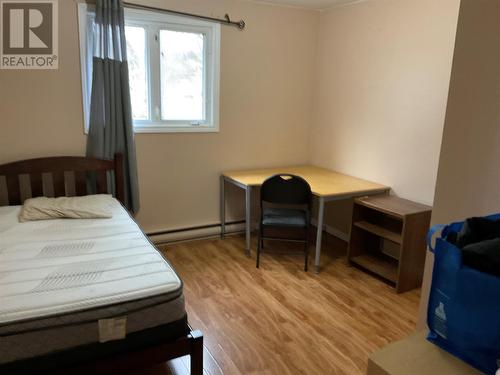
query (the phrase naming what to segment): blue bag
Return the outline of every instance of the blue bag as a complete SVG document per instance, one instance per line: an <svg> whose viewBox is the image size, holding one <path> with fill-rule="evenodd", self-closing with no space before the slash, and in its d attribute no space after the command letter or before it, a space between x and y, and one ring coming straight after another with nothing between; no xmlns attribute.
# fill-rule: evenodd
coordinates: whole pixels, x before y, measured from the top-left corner
<svg viewBox="0 0 500 375"><path fill-rule="evenodd" d="M500 277L484 273L462 264L462 252L458 247L446 241L447 235L451 232L459 232L464 222L458 222L445 226L440 225L434 227L429 231L428 244L435 255L435 259L427 317L430 332L428 336L428 340L483 372L494 375L500 365ZM441 235L436 240L435 250L431 245L433 234L442 229ZM486 217L492 220L500 220L500 214Z"/></svg>

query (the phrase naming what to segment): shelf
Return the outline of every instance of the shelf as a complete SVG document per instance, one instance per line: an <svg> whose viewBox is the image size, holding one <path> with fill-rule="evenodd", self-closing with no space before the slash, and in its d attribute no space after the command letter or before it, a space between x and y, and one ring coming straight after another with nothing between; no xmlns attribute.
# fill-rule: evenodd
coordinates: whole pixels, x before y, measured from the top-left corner
<svg viewBox="0 0 500 375"><path fill-rule="evenodd" d="M398 244L402 244L402 238L401 234L392 231L380 226L364 221L359 221L354 223L354 226L374 234L378 236L391 241Z"/></svg>
<svg viewBox="0 0 500 375"><path fill-rule="evenodd" d="M356 264L394 283L397 283L398 277L398 266L397 262L390 258L382 255L378 256L370 254L362 254L364 255L357 256L350 259L351 262Z"/></svg>
<svg viewBox="0 0 500 375"><path fill-rule="evenodd" d="M419 213L431 211L432 207L407 200L393 196L385 195L379 195L381 196L364 197L355 199L356 203L375 210L396 217L403 218L409 215L419 214Z"/></svg>
<svg viewBox="0 0 500 375"><path fill-rule="evenodd" d="M431 207L389 195L378 195L354 199L349 245L347 258L350 264L354 265L383 279L394 285L397 293L401 293L421 286L426 254L426 235L430 225Z"/></svg>

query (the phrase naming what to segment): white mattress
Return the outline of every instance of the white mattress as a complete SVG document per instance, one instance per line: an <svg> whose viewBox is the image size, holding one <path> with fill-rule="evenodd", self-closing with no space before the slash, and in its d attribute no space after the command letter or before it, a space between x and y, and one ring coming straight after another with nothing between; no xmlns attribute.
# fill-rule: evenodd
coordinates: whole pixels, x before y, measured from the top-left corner
<svg viewBox="0 0 500 375"><path fill-rule="evenodd" d="M118 201L113 201L112 219L62 219L22 223L18 223L19 206L0 207L0 363L45 354L53 350L60 350L99 340L97 325L99 319L128 316L127 333L178 320L185 316L181 281L169 264L153 246ZM64 335L64 339L58 340L56 335ZM14 345L22 350L11 350Z"/></svg>

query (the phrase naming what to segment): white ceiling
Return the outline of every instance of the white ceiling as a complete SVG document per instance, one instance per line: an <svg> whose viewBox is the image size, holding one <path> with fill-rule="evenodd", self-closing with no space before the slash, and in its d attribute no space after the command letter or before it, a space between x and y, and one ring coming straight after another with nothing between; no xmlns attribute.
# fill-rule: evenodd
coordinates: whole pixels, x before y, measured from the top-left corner
<svg viewBox="0 0 500 375"><path fill-rule="evenodd" d="M304 8L318 10L322 10L330 8L335 6L342 5L359 2L364 0L252 0L258 2L282 5L294 6Z"/></svg>

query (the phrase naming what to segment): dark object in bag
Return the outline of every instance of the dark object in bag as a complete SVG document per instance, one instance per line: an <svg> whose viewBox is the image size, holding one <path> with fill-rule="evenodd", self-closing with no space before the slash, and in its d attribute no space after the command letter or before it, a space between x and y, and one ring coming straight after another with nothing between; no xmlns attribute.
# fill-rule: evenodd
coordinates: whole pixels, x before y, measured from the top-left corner
<svg viewBox="0 0 500 375"><path fill-rule="evenodd" d="M447 241L453 244L462 250L463 264L480 271L500 276L500 220L493 220L486 218L478 217L474 217L466 220L459 232L450 232L447 237Z"/></svg>
<svg viewBox="0 0 500 375"><path fill-rule="evenodd" d="M500 238L500 220L492 220L482 217L473 217L467 219L459 232L450 232L446 240L460 248L476 243L497 238Z"/></svg>
<svg viewBox="0 0 500 375"><path fill-rule="evenodd" d="M477 270L495 275L500 277L500 238L494 238L496 239L487 240L465 246L462 250L463 263L468 266Z"/></svg>

